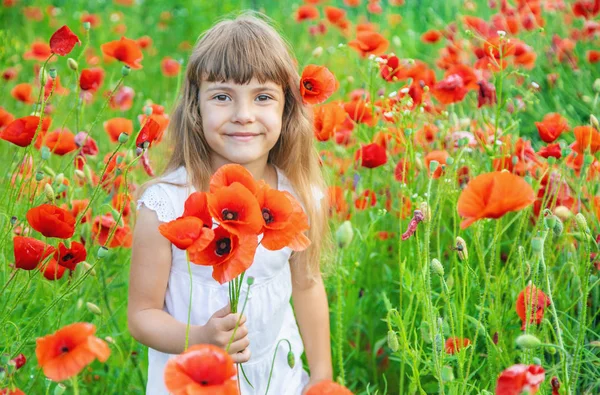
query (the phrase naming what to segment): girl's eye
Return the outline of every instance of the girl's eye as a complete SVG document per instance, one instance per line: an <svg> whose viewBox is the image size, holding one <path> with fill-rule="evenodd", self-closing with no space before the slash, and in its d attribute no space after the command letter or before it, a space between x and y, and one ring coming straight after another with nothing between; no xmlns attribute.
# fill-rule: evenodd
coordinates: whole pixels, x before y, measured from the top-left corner
<svg viewBox="0 0 600 395"><path fill-rule="evenodd" d="M257 96L257 100L260 101L267 101L273 99L268 95L264 94L260 94L262 95Z"/></svg>
<svg viewBox="0 0 600 395"><path fill-rule="evenodd" d="M228 96L224 94L220 94L212 97L218 101L226 101L231 98Z"/></svg>

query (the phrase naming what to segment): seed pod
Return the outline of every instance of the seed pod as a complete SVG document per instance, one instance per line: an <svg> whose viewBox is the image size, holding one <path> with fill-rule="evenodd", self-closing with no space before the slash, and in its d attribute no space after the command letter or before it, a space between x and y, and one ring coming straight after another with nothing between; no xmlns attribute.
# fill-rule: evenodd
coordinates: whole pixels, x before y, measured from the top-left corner
<svg viewBox="0 0 600 395"><path fill-rule="evenodd" d="M122 132L118 137L118 142L122 144L126 144L129 139L129 135L126 133Z"/></svg>
<svg viewBox="0 0 600 395"><path fill-rule="evenodd" d="M64 384L60 383L58 383L54 390L54 395L61 395L66 391L66 387Z"/></svg>
<svg viewBox="0 0 600 395"><path fill-rule="evenodd" d="M577 224L578 229L583 232L584 232L589 235L590 234L590 230L588 226L586 218L581 213L577 213L575 217L575 220Z"/></svg>
<svg viewBox="0 0 600 395"><path fill-rule="evenodd" d="M295 357L294 353L290 350L287 355L287 358L288 366L293 369L295 365Z"/></svg>
<svg viewBox="0 0 600 395"><path fill-rule="evenodd" d="M108 252L108 248L102 246L98 249L97 253L97 257L101 259L107 256Z"/></svg>
<svg viewBox="0 0 600 395"><path fill-rule="evenodd" d="M543 241L542 239L538 237L534 237L531 242L532 249L534 253L538 253L542 252L543 246Z"/></svg>
<svg viewBox="0 0 600 395"><path fill-rule="evenodd" d="M49 76L53 79L55 79L57 75L57 70L54 68L50 68L48 72Z"/></svg>
<svg viewBox="0 0 600 395"><path fill-rule="evenodd" d="M435 259L432 259L430 266L432 271L436 274L443 278L444 274L444 270L443 266L439 260L434 258Z"/></svg>
<svg viewBox="0 0 600 395"><path fill-rule="evenodd" d="M520 347L526 349L533 349L539 347L541 344L541 342L536 336L528 334L524 334L519 336L516 340L516 344Z"/></svg>
<svg viewBox="0 0 600 395"><path fill-rule="evenodd" d="M129 66L125 65L124 65L121 72L122 74L122 76L126 76L129 75L131 68Z"/></svg>
<svg viewBox="0 0 600 395"><path fill-rule="evenodd" d="M55 193L51 185L49 184L45 184L44 187L44 192L46 197L50 202L54 202Z"/></svg>
<svg viewBox="0 0 600 395"><path fill-rule="evenodd" d="M90 302L87 302L86 305L89 311L96 315L101 315L102 313L101 309L96 305Z"/></svg>
<svg viewBox="0 0 600 395"><path fill-rule="evenodd" d="M336 241L339 248L345 248L351 243L353 236L353 230L352 225L350 221L344 221L340 226L336 232Z"/></svg>
<svg viewBox="0 0 600 395"><path fill-rule="evenodd" d="M387 340L388 346L392 351L393 352L397 352L399 348L399 344L398 339L396 334L393 330L389 330L387 336Z"/></svg>
<svg viewBox="0 0 600 395"><path fill-rule="evenodd" d="M72 58L68 58L67 60L67 64L69 68L73 71L77 71L78 69L78 64L76 60Z"/></svg>

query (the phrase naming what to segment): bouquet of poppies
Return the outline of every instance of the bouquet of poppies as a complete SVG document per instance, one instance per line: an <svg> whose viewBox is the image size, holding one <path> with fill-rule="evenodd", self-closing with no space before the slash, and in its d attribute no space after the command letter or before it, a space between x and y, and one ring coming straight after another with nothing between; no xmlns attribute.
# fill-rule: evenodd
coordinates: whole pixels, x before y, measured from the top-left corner
<svg viewBox="0 0 600 395"><path fill-rule="evenodd" d="M263 181L256 182L253 177L243 166L236 164L227 164L218 169L210 179L209 192L194 192L186 199L183 215L175 220L159 225L159 231L177 247L186 251L189 262L200 265L213 267L212 277L221 284L228 282L232 312L236 312L245 271L252 265L258 244L269 250L277 250L288 247L295 251L305 250L311 242L303 233L309 229L307 217L298 201L289 192L273 189ZM217 226L213 229L214 222Z"/></svg>

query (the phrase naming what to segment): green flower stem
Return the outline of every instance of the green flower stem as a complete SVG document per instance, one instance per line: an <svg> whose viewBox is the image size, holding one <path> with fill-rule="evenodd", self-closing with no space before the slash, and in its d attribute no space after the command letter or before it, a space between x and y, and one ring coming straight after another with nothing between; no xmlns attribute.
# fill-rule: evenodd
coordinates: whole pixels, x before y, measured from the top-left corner
<svg viewBox="0 0 600 395"><path fill-rule="evenodd" d="M267 395L270 386L275 360L277 353L279 345L282 341L284 341L288 343L289 348L290 352L292 351L292 347L290 342L287 339L283 338L285 339L280 339L276 345L273 357L269 375L267 386L265 393L265 395Z"/></svg>
<svg viewBox="0 0 600 395"><path fill-rule="evenodd" d="M345 376L343 352L343 345L342 343L344 338L343 333L344 329L343 320L343 291L340 267L343 267L343 260L344 250L343 247L338 255L338 260L337 264L338 268L336 275L336 292L337 296L336 303L336 353L339 373L338 374L340 384L345 385Z"/></svg>
<svg viewBox="0 0 600 395"><path fill-rule="evenodd" d="M188 270L189 277L190 281L190 291L188 307L187 319L184 350L185 352L188 348L189 342L189 337L191 317L192 303L193 281L190 259L189 258L189 254L186 250L186 259Z"/></svg>

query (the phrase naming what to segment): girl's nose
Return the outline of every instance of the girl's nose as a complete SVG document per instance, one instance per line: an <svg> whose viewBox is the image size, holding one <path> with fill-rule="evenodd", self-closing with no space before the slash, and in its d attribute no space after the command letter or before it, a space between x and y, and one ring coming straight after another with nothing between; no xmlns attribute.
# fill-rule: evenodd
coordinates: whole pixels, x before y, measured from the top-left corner
<svg viewBox="0 0 600 395"><path fill-rule="evenodd" d="M253 107L253 103L245 100L239 100L236 107L232 117L232 122L237 123L244 124L251 123L255 121L255 116Z"/></svg>

